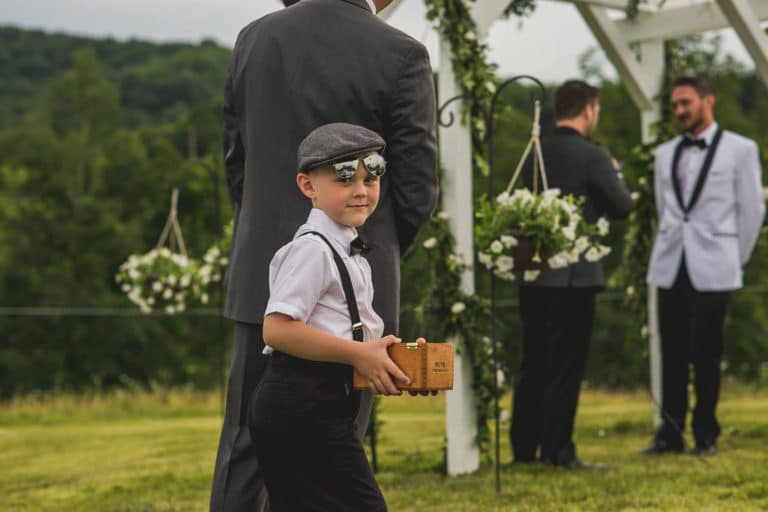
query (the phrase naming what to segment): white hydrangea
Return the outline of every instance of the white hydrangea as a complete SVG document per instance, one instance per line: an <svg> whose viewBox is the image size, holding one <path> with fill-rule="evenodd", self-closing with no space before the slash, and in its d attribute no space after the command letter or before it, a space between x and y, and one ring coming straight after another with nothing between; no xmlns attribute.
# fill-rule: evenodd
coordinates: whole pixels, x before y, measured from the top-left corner
<svg viewBox="0 0 768 512"><path fill-rule="evenodd" d="M528 270L524 272L523 280L528 282L536 280L539 276L541 271L537 270Z"/></svg>
<svg viewBox="0 0 768 512"><path fill-rule="evenodd" d="M608 234L610 225L608 221L605 217L600 217L597 222L596 224L598 231L598 233L602 236L604 236Z"/></svg>
<svg viewBox="0 0 768 512"><path fill-rule="evenodd" d="M466 310L466 305L462 302L455 302L451 307L451 313L455 315L457 315L461 313Z"/></svg>
<svg viewBox="0 0 768 512"><path fill-rule="evenodd" d="M508 272L514 268L514 259L510 256L503 255L497 258L496 263L496 267L499 272Z"/></svg>
<svg viewBox="0 0 768 512"><path fill-rule="evenodd" d="M518 245L518 241L514 236L510 235L500 235L500 240L504 246L508 248L517 246Z"/></svg>
<svg viewBox="0 0 768 512"><path fill-rule="evenodd" d="M501 241L497 240L495 240L490 244L490 249L493 253L498 254L499 254L503 251L504 247L504 246Z"/></svg>
<svg viewBox="0 0 768 512"><path fill-rule="evenodd" d="M423 247L427 249L429 249L434 248L437 244L437 240L435 237L431 237L423 242Z"/></svg>

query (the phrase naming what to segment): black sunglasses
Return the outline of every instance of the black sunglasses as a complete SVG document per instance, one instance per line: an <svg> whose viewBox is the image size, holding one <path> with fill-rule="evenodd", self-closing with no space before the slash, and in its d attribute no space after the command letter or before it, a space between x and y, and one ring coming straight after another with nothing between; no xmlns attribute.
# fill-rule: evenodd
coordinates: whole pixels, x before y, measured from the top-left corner
<svg viewBox="0 0 768 512"><path fill-rule="evenodd" d="M386 170L386 162L382 155L378 153L372 153L364 157L357 157L352 160L337 162L332 165L337 176L344 179L350 179L356 174L359 161L362 160L364 168L373 176L380 177L384 175Z"/></svg>

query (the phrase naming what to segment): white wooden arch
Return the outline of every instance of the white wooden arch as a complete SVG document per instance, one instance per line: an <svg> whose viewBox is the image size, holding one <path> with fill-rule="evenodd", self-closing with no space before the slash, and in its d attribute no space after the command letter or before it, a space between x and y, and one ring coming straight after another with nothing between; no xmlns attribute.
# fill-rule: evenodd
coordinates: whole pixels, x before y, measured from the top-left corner
<svg viewBox="0 0 768 512"><path fill-rule="evenodd" d="M624 10L627 0L561 0L573 3L611 61L640 112L643 143L652 140L650 128L659 118L659 98L664 70L664 40L730 27L734 29L755 63L758 75L768 86L768 38L761 27L761 22L768 20L768 0L717 0L700 2L695 0L660 0L660 5L643 4L637 17L632 20L618 18L610 13ZM471 137L468 129L459 122L446 128L440 127L440 160L445 172L441 185L442 203L450 217L451 227L457 243L456 251L469 263L473 262L473 214L471 160ZM457 355L454 391L446 393L447 469L449 475L468 473L478 470L480 459L475 440L477 433L470 363ZM655 288L651 287L648 295L651 392L660 402L661 392L660 355ZM494 22L500 18L510 0L479 0L474 3L471 13L476 23L479 37L484 38ZM451 65L451 51L447 42L441 40L439 62L439 105L460 93ZM462 285L465 293L474 293L474 274L468 270L463 276ZM405 1L411 2L417 0L395 0L381 15L387 19ZM659 422L661 413L657 409L654 421Z"/></svg>

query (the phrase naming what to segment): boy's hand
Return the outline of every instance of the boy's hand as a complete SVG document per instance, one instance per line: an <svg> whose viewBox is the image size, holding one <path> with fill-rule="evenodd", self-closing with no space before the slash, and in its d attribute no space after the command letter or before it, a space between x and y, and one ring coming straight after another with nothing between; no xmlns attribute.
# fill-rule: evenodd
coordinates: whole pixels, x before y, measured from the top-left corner
<svg viewBox="0 0 768 512"><path fill-rule="evenodd" d="M361 344L361 354L355 366L360 373L367 379L374 393L388 395L398 395L402 394L392 378L403 385L410 385L410 380L396 365L388 356L387 347L392 344L401 342L400 338L390 335L383 338Z"/></svg>

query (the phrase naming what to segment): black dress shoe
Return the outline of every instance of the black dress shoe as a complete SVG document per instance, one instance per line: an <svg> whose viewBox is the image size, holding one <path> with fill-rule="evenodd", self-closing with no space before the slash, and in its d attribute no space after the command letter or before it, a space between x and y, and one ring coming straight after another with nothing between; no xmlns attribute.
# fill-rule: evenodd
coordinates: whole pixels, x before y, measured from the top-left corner
<svg viewBox="0 0 768 512"><path fill-rule="evenodd" d="M655 439L649 446L639 452L641 455L659 455L667 453L682 453L685 447L681 444L672 444L662 439Z"/></svg>
<svg viewBox="0 0 768 512"><path fill-rule="evenodd" d="M717 454L717 449L715 443L711 442L705 443L697 443L695 447L690 451L691 455L698 456L712 456Z"/></svg>

